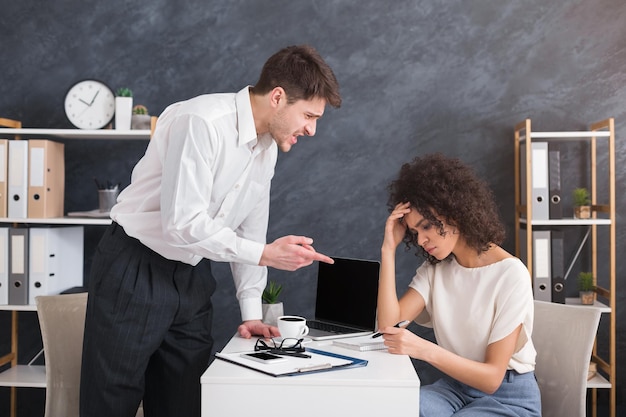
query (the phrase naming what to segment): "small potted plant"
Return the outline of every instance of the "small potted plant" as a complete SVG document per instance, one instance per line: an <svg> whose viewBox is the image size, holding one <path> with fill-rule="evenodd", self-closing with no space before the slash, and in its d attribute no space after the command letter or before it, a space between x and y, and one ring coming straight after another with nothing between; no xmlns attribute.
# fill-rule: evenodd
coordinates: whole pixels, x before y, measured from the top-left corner
<svg viewBox="0 0 626 417"><path fill-rule="evenodd" d="M586 219L590 218L591 214L590 199L589 193L587 189L581 187L573 190L572 194L573 198L574 212L574 217L580 219Z"/></svg>
<svg viewBox="0 0 626 417"><path fill-rule="evenodd" d="M148 109L143 105L139 104L132 107L131 129L136 130L141 130L150 129L151 118L148 112Z"/></svg>
<svg viewBox="0 0 626 417"><path fill-rule="evenodd" d="M581 271L578 276L578 283L579 293L581 304L586 305L590 305L594 304L595 298L595 287L593 274L591 272Z"/></svg>
<svg viewBox="0 0 626 417"><path fill-rule="evenodd" d="M264 290L262 296L262 302L263 322L276 327L278 317L284 315L283 303L278 301L278 298L283 288L282 285L274 281L270 281Z"/></svg>
<svg viewBox="0 0 626 417"><path fill-rule="evenodd" d="M122 87L123 88L118 88L116 92L116 96L121 97L131 97L133 96L132 92L133 91L128 88Z"/></svg>
<svg viewBox="0 0 626 417"><path fill-rule="evenodd" d="M120 88L116 91L115 104L115 128L118 130L130 130L131 126L131 121L133 102L132 91L128 88Z"/></svg>

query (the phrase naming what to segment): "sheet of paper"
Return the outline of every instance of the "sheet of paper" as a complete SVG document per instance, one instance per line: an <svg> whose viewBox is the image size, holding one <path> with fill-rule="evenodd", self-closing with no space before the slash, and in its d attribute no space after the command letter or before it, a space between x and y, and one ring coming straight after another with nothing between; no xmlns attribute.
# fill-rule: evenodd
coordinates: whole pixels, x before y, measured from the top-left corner
<svg viewBox="0 0 626 417"><path fill-rule="evenodd" d="M303 358L284 356L288 361L268 364L251 360L242 356L243 353L253 353L249 352L226 353L218 352L214 355L218 358L252 369L275 376L279 376L297 374L304 374L310 372L323 371L350 366L350 365L363 366L367 364L367 361L336 354L314 350L307 350L306 353L312 356L309 358Z"/></svg>

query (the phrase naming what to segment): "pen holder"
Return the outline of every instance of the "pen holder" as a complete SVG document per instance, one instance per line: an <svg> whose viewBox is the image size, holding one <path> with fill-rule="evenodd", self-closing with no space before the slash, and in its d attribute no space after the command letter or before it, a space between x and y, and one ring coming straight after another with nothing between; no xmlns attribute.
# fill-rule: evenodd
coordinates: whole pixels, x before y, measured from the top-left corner
<svg viewBox="0 0 626 417"><path fill-rule="evenodd" d="M115 205L119 191L118 189L98 189L99 205L99 212L110 212L111 208Z"/></svg>

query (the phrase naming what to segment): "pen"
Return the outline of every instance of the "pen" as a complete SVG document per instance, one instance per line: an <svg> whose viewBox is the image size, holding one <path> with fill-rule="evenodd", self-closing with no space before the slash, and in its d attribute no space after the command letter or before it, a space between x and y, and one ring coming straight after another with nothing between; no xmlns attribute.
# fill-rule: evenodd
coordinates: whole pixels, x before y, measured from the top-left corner
<svg viewBox="0 0 626 417"><path fill-rule="evenodd" d="M407 326L410 322L409 320L404 320L397 323L392 327L394 327L398 328ZM372 336L372 338L376 338L382 336L383 334L382 332L378 332Z"/></svg>
<svg viewBox="0 0 626 417"><path fill-rule="evenodd" d="M301 373L303 372L307 372L332 368L332 365L329 363L323 363L325 364L314 365L307 367L305 367L297 368L296 371Z"/></svg>

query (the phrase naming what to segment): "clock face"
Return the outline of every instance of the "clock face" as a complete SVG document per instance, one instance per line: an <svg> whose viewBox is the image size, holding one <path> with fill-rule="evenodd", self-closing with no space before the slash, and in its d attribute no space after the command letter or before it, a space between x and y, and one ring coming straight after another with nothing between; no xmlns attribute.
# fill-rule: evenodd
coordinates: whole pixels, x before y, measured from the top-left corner
<svg viewBox="0 0 626 417"><path fill-rule="evenodd" d="M70 88L66 95L64 104L67 117L72 124L78 128L83 129L100 129L106 126L112 121L115 110L115 97L113 92L107 85L100 81L94 80L84 80L77 83Z"/></svg>

